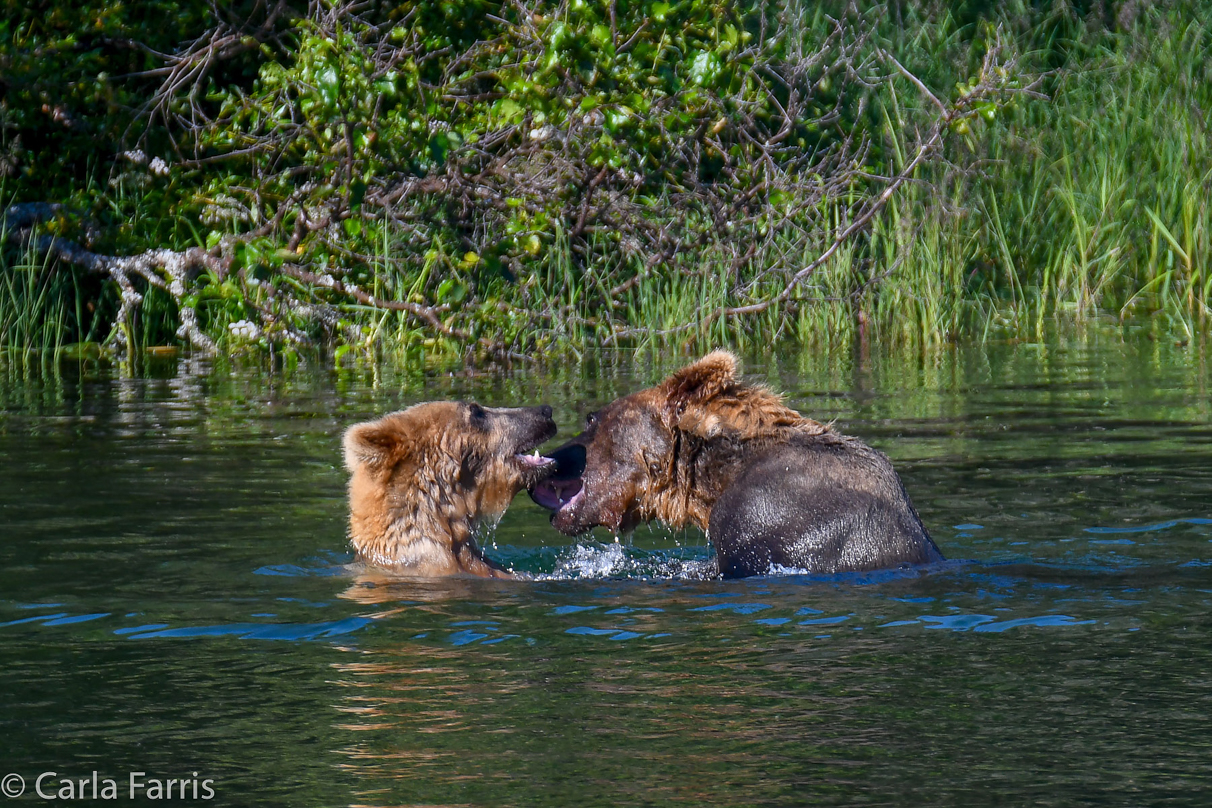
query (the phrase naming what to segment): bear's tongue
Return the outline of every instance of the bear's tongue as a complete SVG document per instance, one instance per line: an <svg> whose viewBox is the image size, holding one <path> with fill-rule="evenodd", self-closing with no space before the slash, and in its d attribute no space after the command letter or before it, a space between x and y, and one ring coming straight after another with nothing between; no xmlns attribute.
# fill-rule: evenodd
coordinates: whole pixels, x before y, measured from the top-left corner
<svg viewBox="0 0 1212 808"><path fill-rule="evenodd" d="M529 492L531 497L537 504L552 511L556 511L573 502L582 493L582 480L578 477L570 479L557 479L549 478L538 483Z"/></svg>

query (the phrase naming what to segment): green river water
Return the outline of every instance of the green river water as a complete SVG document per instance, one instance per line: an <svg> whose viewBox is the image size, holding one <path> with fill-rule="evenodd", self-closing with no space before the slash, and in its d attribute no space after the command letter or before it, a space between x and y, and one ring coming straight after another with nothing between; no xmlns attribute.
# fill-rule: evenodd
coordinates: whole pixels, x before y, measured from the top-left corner
<svg viewBox="0 0 1212 808"><path fill-rule="evenodd" d="M552 403L564 439L596 405L655 381L689 357L653 363L616 355L538 372L453 376L310 367L274 372L216 367L198 359L162 360L132 378L114 369L64 369L62 377L9 374L0 383L0 772L20 775L26 790L13 804L39 804L36 781L62 805L90 800L93 772L128 803L130 779L207 781L212 798L174 795L173 804L330 806L897 805L1207 805L1212 798L1212 396L1207 348L1102 332L1047 342L955 347L930 360L824 359L796 352L745 359L746 374L786 392L792 405L887 452L948 563L931 570L837 577L785 576L732 581L697 580L692 572L711 556L702 533L642 529L629 537L564 538L523 494L484 544L488 555L534 578L516 582L448 580L366 588L350 573L340 436L345 426L424 399L473 398L484 404Z"/></svg>

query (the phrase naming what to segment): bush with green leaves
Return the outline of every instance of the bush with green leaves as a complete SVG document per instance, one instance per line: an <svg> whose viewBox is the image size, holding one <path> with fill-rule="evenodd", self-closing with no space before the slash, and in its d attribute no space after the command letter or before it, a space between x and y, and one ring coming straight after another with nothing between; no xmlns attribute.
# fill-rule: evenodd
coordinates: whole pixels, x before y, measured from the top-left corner
<svg viewBox="0 0 1212 808"><path fill-rule="evenodd" d="M280 216L280 224L242 247L241 258L279 272L283 264L302 263L394 298L450 308L445 320L469 333L488 331L496 341L523 346L534 331L534 319L517 313L546 307L551 292L543 278L555 251L567 251L585 298L563 315L593 324L592 308L611 312L636 278L677 265L680 250L715 250L740 260L752 241L812 228L833 199L855 190L855 171L861 164L854 131L857 102L843 91L866 66L856 50L862 27L853 22L806 18L796 6L762 3L746 6L712 0L594 3L577 0L565 3L415 3L373 20L335 12L298 23L298 44L287 59L266 62L251 90L208 96L196 116L211 121L199 134L192 166L238 165L240 171L210 175L196 212L205 222L256 226Z"/></svg>
<svg viewBox="0 0 1212 808"><path fill-rule="evenodd" d="M172 26L146 37L153 25L129 10L99 15L84 51L67 14L51 15L60 27L50 32L32 11L8 24L22 33L20 78L6 94L5 128L27 144L30 132L49 127L59 158L45 181L32 177L33 154L24 153L19 195L66 203L46 228L96 250L120 253L160 246L201 246L217 260L194 267L194 287L177 302L199 313L205 331L227 334L226 325L254 320L265 339L302 340L325 329L354 340L382 335L363 315L388 300L397 330L428 332L428 338L526 348L543 342L542 316L594 330L627 305L626 294L641 281L675 272L688 254L711 253L742 271L754 258L752 243L812 229L838 197L854 193L866 142L855 115L867 86L878 83L862 20L809 13L792 2L569 2L423 2L250 7L214 20L214 9L174 12ZM557 259L569 265L581 296L573 310L546 311L560 290L546 288ZM49 49L73 62L57 79L35 59ZM41 98L55 112L31 128ZM189 41L189 27L209 26Z"/></svg>
<svg viewBox="0 0 1212 808"><path fill-rule="evenodd" d="M520 357L554 347L641 340L764 341L777 334L838 334L874 313L881 324L901 318L929 340L954 331L971 300L982 312L1004 298L1005 283L982 270L1001 250L981 183L1007 142L1029 142L1044 155L1054 134L1005 104L1028 86L1013 51L1025 50L1058 90L1084 82L1070 61L1094 58L1124 33L1097 33L1079 6L1011 4L982 12L975 4L902 2L860 9L845 3L612 0L203 3L9 4L0 30L0 171L6 200L4 267L43 265L45 273L70 273L85 302L78 317L58 319L75 339L107 339L114 345L179 339L210 350L217 344L295 345L309 343ZM1157 30L1160 11L1123 23L1124 9L1110 8L1098 24ZM923 235L950 257L947 266L915 257ZM925 193L921 181L954 194Z"/></svg>

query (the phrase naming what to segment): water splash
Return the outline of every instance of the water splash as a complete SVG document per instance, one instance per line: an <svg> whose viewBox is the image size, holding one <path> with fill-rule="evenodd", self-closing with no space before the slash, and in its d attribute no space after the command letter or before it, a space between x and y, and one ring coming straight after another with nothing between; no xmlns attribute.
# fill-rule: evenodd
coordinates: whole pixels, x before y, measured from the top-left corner
<svg viewBox="0 0 1212 808"><path fill-rule="evenodd" d="M708 580L718 577L715 559L685 558L663 552L646 551L616 543L608 544L578 544L564 551L558 559L552 572L535 575L536 580L574 580L620 578L673 580Z"/></svg>
<svg viewBox="0 0 1212 808"><path fill-rule="evenodd" d="M628 560L621 544L613 544L602 547L579 545L572 547L571 555L559 562L550 577L554 579L599 578L617 576L627 572Z"/></svg>

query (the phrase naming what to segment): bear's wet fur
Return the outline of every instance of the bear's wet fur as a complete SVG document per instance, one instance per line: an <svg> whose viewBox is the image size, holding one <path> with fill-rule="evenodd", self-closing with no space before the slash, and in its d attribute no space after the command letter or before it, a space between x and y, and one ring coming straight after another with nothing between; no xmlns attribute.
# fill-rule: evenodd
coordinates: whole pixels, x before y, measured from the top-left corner
<svg viewBox="0 0 1212 808"><path fill-rule="evenodd" d="M463 574L500 578L512 577L508 571L484 557L473 538L479 525L502 515L517 492L538 482L555 464L530 452L557 432L549 407L493 409L466 402L428 402L349 428L344 435L344 460L349 472L350 538L359 560L401 575L427 577Z"/></svg>
<svg viewBox="0 0 1212 808"><path fill-rule="evenodd" d="M620 398L588 417L585 431L548 456L557 461L555 473L530 488L532 499L553 511L552 525L573 536L599 525L623 532L642 522L657 520L675 528L693 523L707 532L725 578L764 574L783 568L818 573L861 571L937 562L944 558L928 534L887 457L858 440L799 414L766 388L739 380L735 355L718 350L673 374L663 384Z"/></svg>

